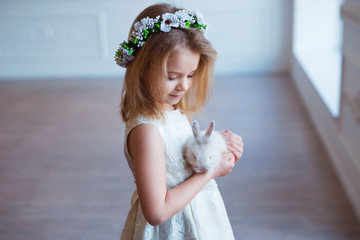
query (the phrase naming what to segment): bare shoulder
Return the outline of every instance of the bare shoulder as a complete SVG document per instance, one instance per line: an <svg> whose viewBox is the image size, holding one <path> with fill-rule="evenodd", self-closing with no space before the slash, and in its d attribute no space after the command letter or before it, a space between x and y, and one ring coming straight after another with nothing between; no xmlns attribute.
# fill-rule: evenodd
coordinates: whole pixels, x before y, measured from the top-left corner
<svg viewBox="0 0 360 240"><path fill-rule="evenodd" d="M159 145L162 146L162 141L160 133L158 129L154 125L146 123L137 126L133 129L131 131L128 136L127 143L130 156L135 157L142 152L150 153L154 151L159 148Z"/></svg>
<svg viewBox="0 0 360 240"><path fill-rule="evenodd" d="M133 128L129 134L129 136L134 135L132 136L143 135L147 135L151 134L151 135L159 133L159 130L153 124L147 123L142 123Z"/></svg>

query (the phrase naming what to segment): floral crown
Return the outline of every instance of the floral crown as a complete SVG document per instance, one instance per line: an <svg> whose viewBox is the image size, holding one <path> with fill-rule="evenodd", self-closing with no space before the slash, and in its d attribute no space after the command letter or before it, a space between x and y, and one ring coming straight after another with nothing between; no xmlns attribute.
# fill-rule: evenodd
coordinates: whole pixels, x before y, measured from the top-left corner
<svg viewBox="0 0 360 240"><path fill-rule="evenodd" d="M203 20L202 14L198 11L194 13L187 10L180 10L174 13L165 13L155 18L151 18L147 17L142 19L134 24L134 29L130 35L128 41L124 41L116 52L115 56L115 60L118 65L122 67L126 68L129 62L131 62L134 58L134 53L138 48L142 47L149 36L160 31L165 32L170 32L172 28L178 28L185 29L194 28L199 29L205 32L207 26Z"/></svg>

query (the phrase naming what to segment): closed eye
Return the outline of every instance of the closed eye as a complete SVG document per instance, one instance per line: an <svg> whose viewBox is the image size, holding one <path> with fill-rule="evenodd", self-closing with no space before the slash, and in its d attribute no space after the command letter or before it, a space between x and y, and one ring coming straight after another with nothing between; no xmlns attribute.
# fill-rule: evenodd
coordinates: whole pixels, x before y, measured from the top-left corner
<svg viewBox="0 0 360 240"><path fill-rule="evenodd" d="M194 71L190 73L187 77L189 78L193 78L195 74L196 71Z"/></svg>

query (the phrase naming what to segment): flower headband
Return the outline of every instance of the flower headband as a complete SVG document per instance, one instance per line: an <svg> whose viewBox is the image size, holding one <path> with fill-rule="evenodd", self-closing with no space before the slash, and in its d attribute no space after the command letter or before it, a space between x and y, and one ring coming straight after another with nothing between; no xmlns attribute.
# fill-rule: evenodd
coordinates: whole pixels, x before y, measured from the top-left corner
<svg viewBox="0 0 360 240"><path fill-rule="evenodd" d="M156 33L160 31L165 32L170 32L172 28L178 28L185 29L194 28L199 29L205 32L207 26L203 20L202 14L198 11L194 13L187 10L180 10L174 13L165 13L155 18L151 18L147 17L142 19L134 24L134 29L130 35L128 41L124 41L120 46L120 48L116 51L115 58L116 63L120 66L126 68L129 62L131 62L134 58L134 52L139 48L143 46L149 35Z"/></svg>

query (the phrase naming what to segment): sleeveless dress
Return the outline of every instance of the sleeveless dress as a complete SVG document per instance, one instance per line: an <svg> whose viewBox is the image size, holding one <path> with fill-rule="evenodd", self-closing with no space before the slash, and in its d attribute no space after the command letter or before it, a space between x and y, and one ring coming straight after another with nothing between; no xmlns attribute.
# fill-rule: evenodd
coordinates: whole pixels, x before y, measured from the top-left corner
<svg viewBox="0 0 360 240"><path fill-rule="evenodd" d="M131 198L131 205L120 240L196 240L227 240L234 239L232 230L223 201L216 183L212 178L186 207L162 224L157 226L150 225L144 218L136 190ZM178 110L165 112L165 118L160 120L147 119L143 117L127 122L125 132L124 151L129 167L134 175L133 162L127 150L127 137L130 131L135 127L141 124L147 123L157 127L161 135L164 144L165 156L167 189L171 189L191 176L191 172L185 166L183 156L183 147L188 137L192 135L192 129L186 117Z"/></svg>

